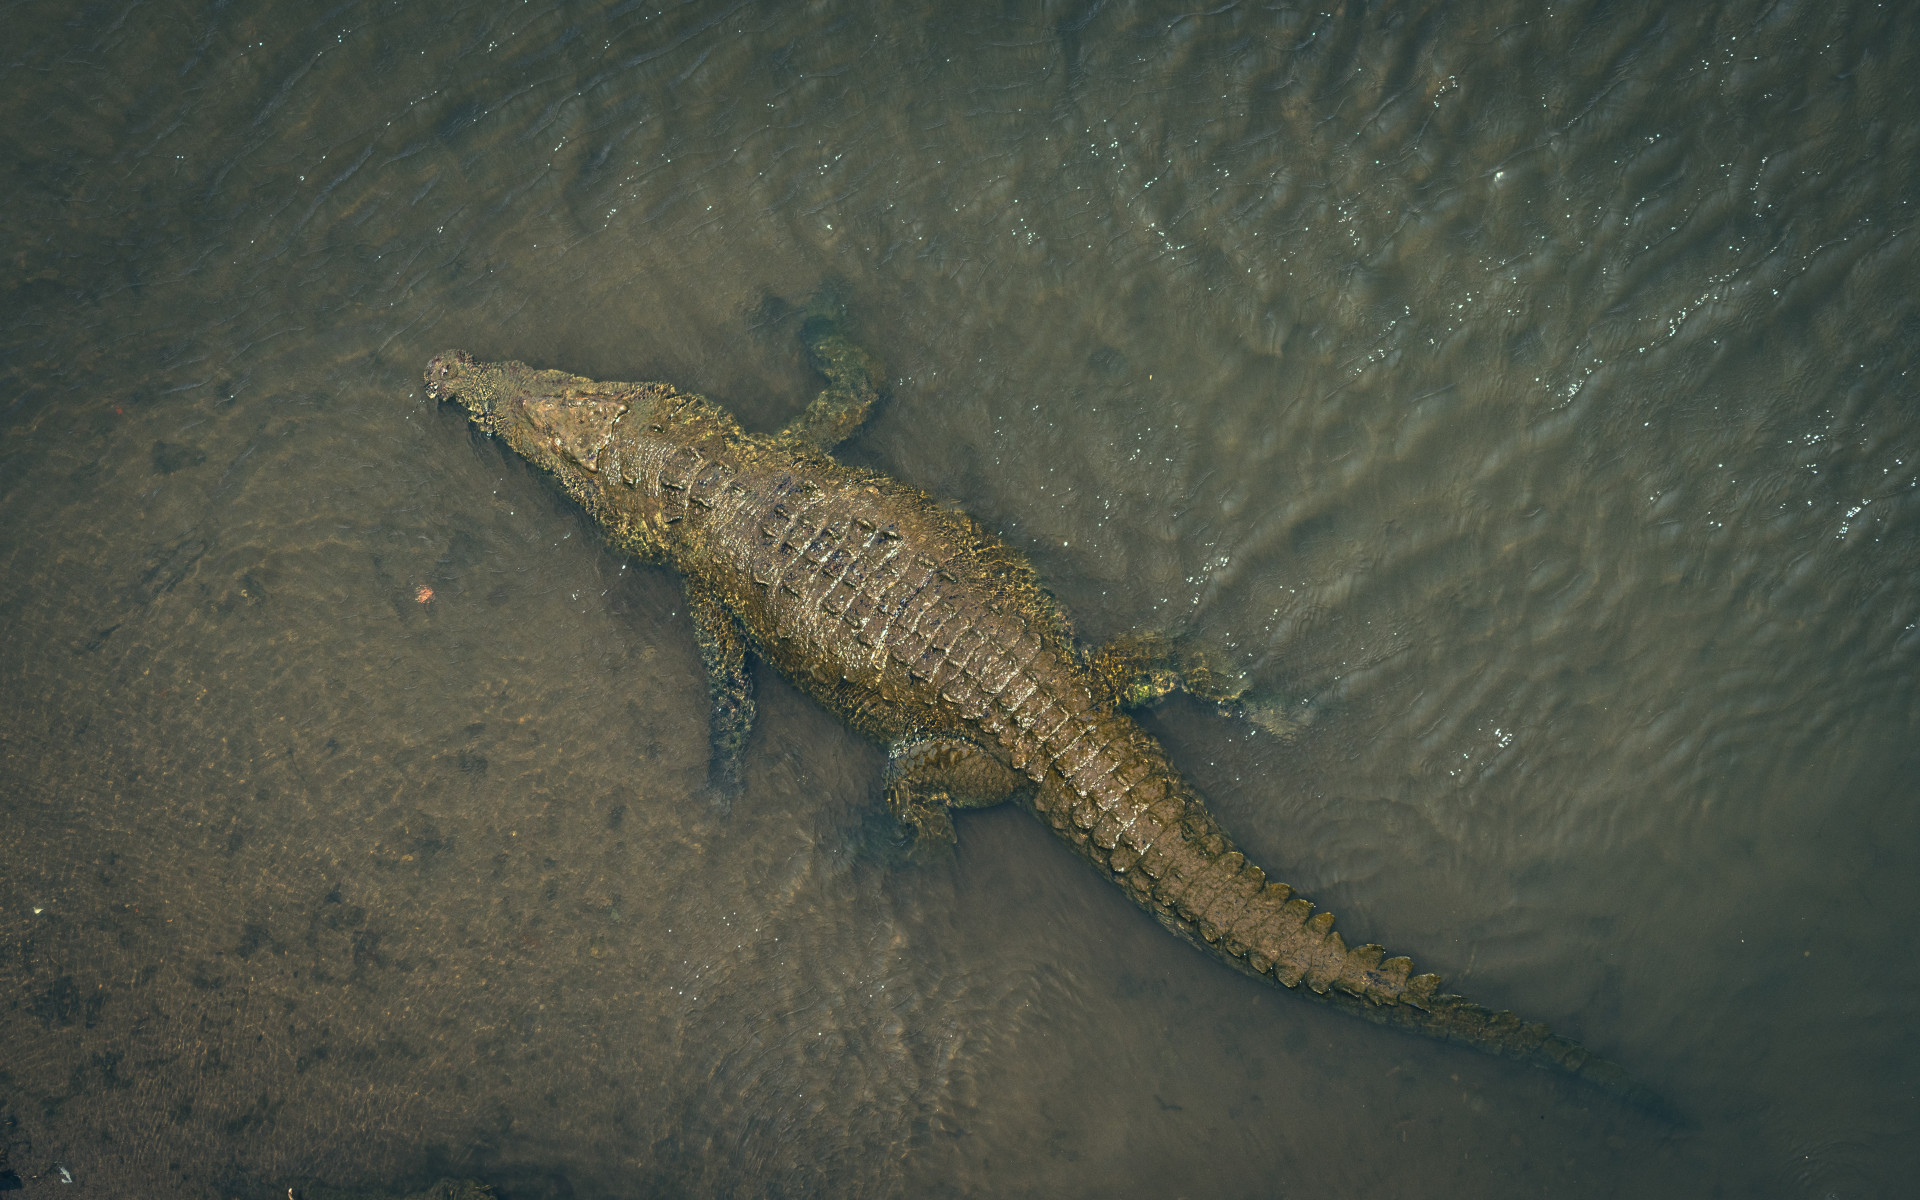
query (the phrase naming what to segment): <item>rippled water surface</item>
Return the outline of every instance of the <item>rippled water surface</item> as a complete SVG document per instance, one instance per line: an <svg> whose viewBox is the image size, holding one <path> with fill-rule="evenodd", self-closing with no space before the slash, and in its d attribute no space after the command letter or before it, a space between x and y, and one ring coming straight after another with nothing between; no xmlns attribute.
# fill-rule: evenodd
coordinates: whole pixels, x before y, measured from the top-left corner
<svg viewBox="0 0 1920 1200"><path fill-rule="evenodd" d="M1915 395L1920 26L1909 6L1784 4L1025 5L53 3L7 3L0 134L0 1140L26 1195L262 1197L480 1178L506 1196L1887 1196L1920 1171L1919 872L1920 414ZM423 397L419 368L442 347L706 391L758 429L783 423L811 392L789 305L830 280L889 376L888 401L842 455L956 499L1032 556L1089 641L1158 628L1227 654L1254 686L1239 715L1175 699L1146 718L1253 855L1369 937L1625 1063L1691 1118L1672 1126L1526 1068L1380 1030L1233 974L1165 934L1015 806L965 816L950 860L901 863L877 801L882 754L767 674L745 795L723 816L704 800L705 685L676 579L621 560L545 481Z"/></svg>

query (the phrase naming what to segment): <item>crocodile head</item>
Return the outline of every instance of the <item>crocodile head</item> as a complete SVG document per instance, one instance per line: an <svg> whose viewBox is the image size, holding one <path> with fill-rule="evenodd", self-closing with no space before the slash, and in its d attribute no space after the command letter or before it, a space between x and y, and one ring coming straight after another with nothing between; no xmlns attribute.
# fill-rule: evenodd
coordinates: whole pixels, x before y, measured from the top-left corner
<svg viewBox="0 0 1920 1200"><path fill-rule="evenodd" d="M573 490L593 487L600 456L612 439L614 425L630 408L635 394L562 372L532 368L518 362L480 363L464 352L452 349L431 359L425 372L428 396L437 401L455 400L465 407L475 425L505 440L510 447L532 463L555 474Z"/></svg>

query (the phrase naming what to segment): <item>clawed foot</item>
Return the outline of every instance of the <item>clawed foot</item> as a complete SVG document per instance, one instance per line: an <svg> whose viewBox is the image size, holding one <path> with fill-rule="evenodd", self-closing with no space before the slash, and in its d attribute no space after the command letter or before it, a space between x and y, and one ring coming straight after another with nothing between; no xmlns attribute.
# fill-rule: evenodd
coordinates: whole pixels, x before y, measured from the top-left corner
<svg viewBox="0 0 1920 1200"><path fill-rule="evenodd" d="M1110 688L1116 704L1122 708L1145 707L1178 690L1227 708L1239 700L1248 690L1248 680L1221 657L1203 650L1181 645L1159 633L1132 634L1116 639L1091 655L1090 670Z"/></svg>
<svg viewBox="0 0 1920 1200"><path fill-rule="evenodd" d="M921 861L928 861L942 856L958 842L948 805L948 797L942 792L923 797L908 795L905 789L890 789L887 805L898 821L900 833L909 857Z"/></svg>
<svg viewBox="0 0 1920 1200"><path fill-rule="evenodd" d="M865 420L878 398L879 369L873 358L845 335L844 286L831 281L824 283L802 310L800 338L811 366L823 376L828 386L781 431L783 439L825 454L846 439Z"/></svg>
<svg viewBox="0 0 1920 1200"><path fill-rule="evenodd" d="M724 816L729 814L734 800L745 791L745 783L741 760L738 756L716 756L710 760L704 792L710 807L716 814Z"/></svg>
<svg viewBox="0 0 1920 1200"><path fill-rule="evenodd" d="M1283 743L1293 743L1313 724L1318 714L1316 704L1310 699L1291 701L1281 697L1263 696L1244 700L1240 706L1247 719Z"/></svg>

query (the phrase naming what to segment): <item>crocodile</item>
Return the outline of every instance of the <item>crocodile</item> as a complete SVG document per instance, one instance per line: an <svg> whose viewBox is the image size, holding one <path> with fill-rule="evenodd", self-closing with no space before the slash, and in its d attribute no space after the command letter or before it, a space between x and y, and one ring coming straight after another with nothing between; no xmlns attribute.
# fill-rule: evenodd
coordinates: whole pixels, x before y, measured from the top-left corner
<svg viewBox="0 0 1920 1200"><path fill-rule="evenodd" d="M1161 639L1131 636L1091 652L1078 646L1068 618L1025 557L969 516L908 483L836 462L828 453L860 425L877 399L875 363L830 317L812 317L801 332L811 362L829 384L781 431L752 435L716 403L661 382L604 382L515 362L481 362L455 349L432 358L425 372L429 398L463 404L473 423L550 475L597 520L615 548L680 572L712 693L710 788L720 798L739 792L741 755L753 720L750 651L861 733L888 748L883 798L912 846L935 847L954 840L951 811L1022 799L1041 821L1164 926L1233 967L1370 1020L1565 1073L1657 1114L1670 1110L1620 1067L1547 1028L1443 990L1440 977L1375 944L1347 945L1332 916L1256 865L1235 843L1129 710L1178 688L1217 699L1232 696L1230 680Z"/></svg>

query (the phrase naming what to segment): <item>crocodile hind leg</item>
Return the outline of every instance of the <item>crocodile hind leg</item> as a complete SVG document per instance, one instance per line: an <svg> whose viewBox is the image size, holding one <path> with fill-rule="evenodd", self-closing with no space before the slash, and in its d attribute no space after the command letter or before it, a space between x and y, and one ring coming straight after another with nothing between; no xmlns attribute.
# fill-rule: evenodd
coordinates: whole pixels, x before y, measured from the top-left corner
<svg viewBox="0 0 1920 1200"><path fill-rule="evenodd" d="M1092 653L1088 664L1090 671L1105 688L1118 708L1134 708L1150 704L1177 690L1224 705L1239 699L1247 689L1245 678L1202 650L1181 646L1160 634L1129 634L1113 640Z"/></svg>
<svg viewBox="0 0 1920 1200"><path fill-rule="evenodd" d="M755 714L752 678L746 663L746 641L738 622L719 597L689 585L688 598L697 640L710 683L710 750L708 787L718 807L727 808L743 788L743 756Z"/></svg>
<svg viewBox="0 0 1920 1200"><path fill-rule="evenodd" d="M933 737L902 740L891 749L885 776L886 804L905 830L915 837L915 849L924 851L956 841L950 809L988 807L1009 799L1026 786L1028 781L976 743L961 738Z"/></svg>
<svg viewBox="0 0 1920 1200"><path fill-rule="evenodd" d="M800 414L781 431L782 438L826 454L847 438L865 420L879 395L875 380L879 370L873 359L842 332L843 313L839 303L824 291L810 303L800 333L810 363L829 383Z"/></svg>

